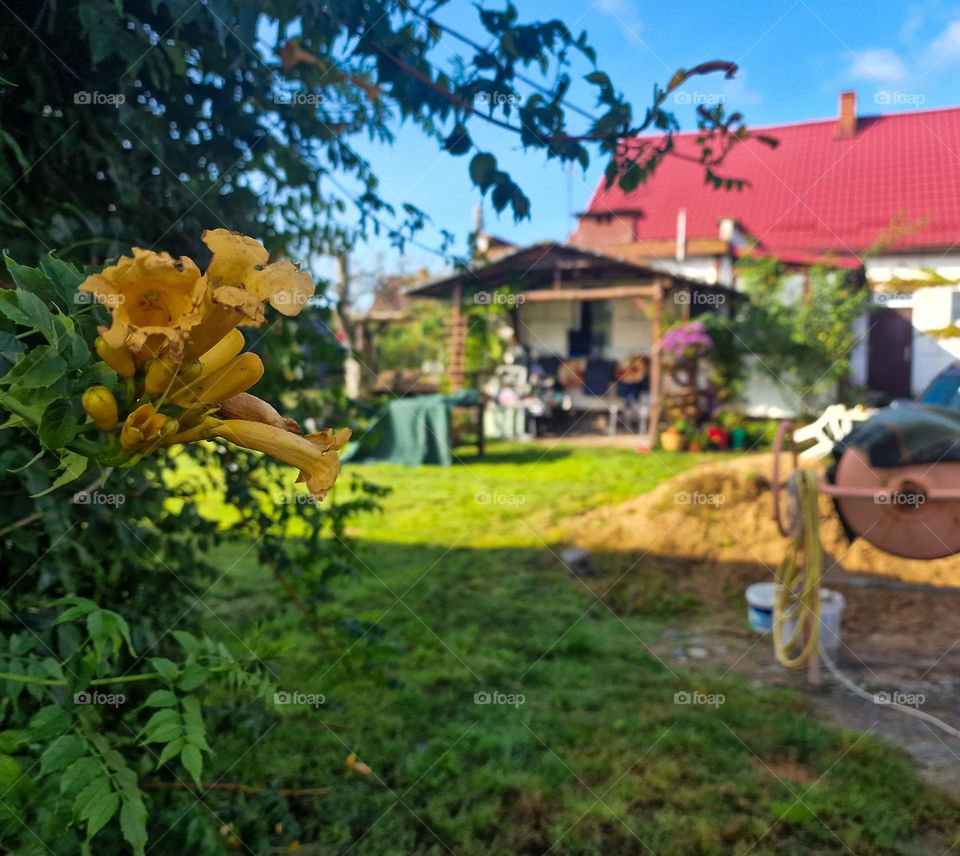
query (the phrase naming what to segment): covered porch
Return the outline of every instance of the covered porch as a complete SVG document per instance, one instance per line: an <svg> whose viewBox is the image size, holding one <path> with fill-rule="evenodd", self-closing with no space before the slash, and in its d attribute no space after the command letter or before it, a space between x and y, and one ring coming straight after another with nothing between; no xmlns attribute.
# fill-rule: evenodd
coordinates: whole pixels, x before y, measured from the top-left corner
<svg viewBox="0 0 960 856"><path fill-rule="evenodd" d="M446 345L446 369L454 389L461 389L468 381L463 370L467 331L464 305L501 304L507 311L514 335L506 364L494 372L515 387L553 381L553 398L567 410L580 414L606 412L612 434L621 418L634 417L646 443L653 447L657 442L664 405L672 397L697 397L698 390L682 389L667 374L658 345L664 330L671 323L709 310L731 314L737 293L721 286L704 284L657 268L555 242L544 242L523 248L494 260L409 289L409 296L449 300L451 312Z"/></svg>

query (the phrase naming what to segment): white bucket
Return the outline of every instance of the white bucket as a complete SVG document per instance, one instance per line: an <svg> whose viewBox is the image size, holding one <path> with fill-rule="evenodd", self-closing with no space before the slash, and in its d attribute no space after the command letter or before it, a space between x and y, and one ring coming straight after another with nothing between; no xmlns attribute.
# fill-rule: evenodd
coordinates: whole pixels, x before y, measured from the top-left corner
<svg viewBox="0 0 960 856"><path fill-rule="evenodd" d="M839 592L830 589L820 588L820 644L827 652L833 654L839 648L841 637L841 617L846 602ZM756 632L765 633L771 631L773 626L773 604L777 585L773 583L757 583L748 587L746 591L749 626ZM788 617L783 624L784 638L789 639L796 623Z"/></svg>

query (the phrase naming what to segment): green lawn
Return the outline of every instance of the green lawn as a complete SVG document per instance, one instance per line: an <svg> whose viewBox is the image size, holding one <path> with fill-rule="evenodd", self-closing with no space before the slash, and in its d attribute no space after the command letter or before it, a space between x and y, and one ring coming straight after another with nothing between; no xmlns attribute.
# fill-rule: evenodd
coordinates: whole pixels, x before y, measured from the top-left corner
<svg viewBox="0 0 960 856"><path fill-rule="evenodd" d="M628 617L615 615L559 564L556 524L569 514L632 497L696 463L697 455L637 454L628 450L498 445L488 457L445 468L355 467L363 477L394 488L382 513L368 515L353 526L358 573L335 583L335 598L317 605L323 624L347 633L348 654L338 660L306 630L296 610L275 597L275 583L244 545L234 545L220 557L229 572L210 598L210 628L229 643L255 629L287 649L270 663L285 690L325 695L322 707L278 707L279 726L237 728L216 740L218 750L227 780L246 779L276 787L331 786L329 794L297 799L276 844L298 839L303 854L625 854L940 853L959 843L960 811L915 782L907 757L864 736L830 730L811 718L800 697L662 664L646 650L667 626L682 620L662 597ZM674 694L697 691L723 697L723 704L676 704ZM368 777L344 770L344 759L352 750L374 770ZM611 583L623 569L612 559L601 564ZM222 800L216 815L229 822L230 801ZM497 694L498 703L478 703L478 693Z"/></svg>

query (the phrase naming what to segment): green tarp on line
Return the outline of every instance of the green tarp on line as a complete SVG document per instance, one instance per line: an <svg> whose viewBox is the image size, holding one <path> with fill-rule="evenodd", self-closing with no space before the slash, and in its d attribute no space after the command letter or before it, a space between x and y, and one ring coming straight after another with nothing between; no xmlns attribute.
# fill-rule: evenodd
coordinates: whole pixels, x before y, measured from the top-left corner
<svg viewBox="0 0 960 856"><path fill-rule="evenodd" d="M429 464L448 466L452 464L450 408L457 406L478 405L481 398L476 391L467 390L458 393L425 395L392 400L367 432L361 434L357 442L351 442L342 458L351 462L379 461L414 466Z"/></svg>

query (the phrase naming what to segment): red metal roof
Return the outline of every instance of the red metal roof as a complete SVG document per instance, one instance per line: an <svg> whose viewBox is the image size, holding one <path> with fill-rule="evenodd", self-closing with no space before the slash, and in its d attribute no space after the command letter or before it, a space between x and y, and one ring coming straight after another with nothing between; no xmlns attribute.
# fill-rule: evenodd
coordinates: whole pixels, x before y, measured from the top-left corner
<svg viewBox="0 0 960 856"><path fill-rule="evenodd" d="M685 160L667 156L648 184L627 195L616 186L604 191L602 179L589 204L587 214L615 213L617 220L633 219L628 212L640 212L634 236L638 240L673 239L676 235L678 209L687 209L686 238L717 238L719 218L734 218L759 244L760 249L775 255L824 254L857 255L875 244L898 218L923 221L919 227L899 236L892 246L897 251L924 248L944 250L960 243L960 107L859 118L856 136L846 139L836 138L836 119L764 128L764 132L780 140L775 150L753 140L734 146L718 173L750 181L742 191L715 190L704 182L704 168ZM675 137L679 152L697 153L692 133ZM578 235L579 228L570 239L575 243L596 246L597 230Z"/></svg>

